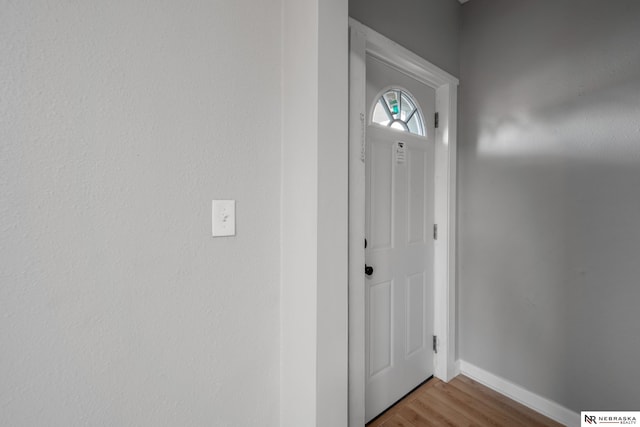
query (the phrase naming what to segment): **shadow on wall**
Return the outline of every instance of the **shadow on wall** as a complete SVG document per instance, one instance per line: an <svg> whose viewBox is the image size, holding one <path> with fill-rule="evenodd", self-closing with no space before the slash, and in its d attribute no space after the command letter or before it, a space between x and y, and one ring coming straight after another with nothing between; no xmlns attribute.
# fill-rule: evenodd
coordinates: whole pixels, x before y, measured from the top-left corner
<svg viewBox="0 0 640 427"><path fill-rule="evenodd" d="M640 150L636 149L640 136L640 87L637 79L628 79L624 82L611 83L594 91L585 92L568 99L563 103L528 111L524 109L487 120L478 124L477 151L479 157L514 157L562 159L588 160L597 158L599 163L640 163Z"/></svg>
<svg viewBox="0 0 640 427"><path fill-rule="evenodd" d="M523 2L515 5L505 0L474 0L463 7L461 98L461 135L459 178L460 357L573 410L623 410L638 404L633 392L640 381L640 315L637 306L640 302L640 264L636 258L640 250L640 81L640 3L627 1L606 4L596 1Z"/></svg>
<svg viewBox="0 0 640 427"><path fill-rule="evenodd" d="M593 22L593 17L582 16L581 23L585 31L579 32L567 30L565 23L580 19L567 13L544 18L551 27L556 20L556 30L540 28L535 20L519 32L531 31L543 34L535 37L534 43L524 35L516 35L505 49L495 49L485 59L480 50L464 51L471 56L469 66L475 71L470 75L465 75L462 90L465 102L462 107L466 111L474 111L481 114L466 115L463 129L466 149L476 147L479 156L556 156L589 158L594 155L608 157L617 154L620 160L628 160L629 150L640 135L640 105L638 96L640 85L640 32L636 27L638 12L617 16L613 28ZM495 36L486 36L485 43L493 45L498 43ZM475 86L473 94L464 89L470 86ZM503 19L516 19L508 15Z"/></svg>

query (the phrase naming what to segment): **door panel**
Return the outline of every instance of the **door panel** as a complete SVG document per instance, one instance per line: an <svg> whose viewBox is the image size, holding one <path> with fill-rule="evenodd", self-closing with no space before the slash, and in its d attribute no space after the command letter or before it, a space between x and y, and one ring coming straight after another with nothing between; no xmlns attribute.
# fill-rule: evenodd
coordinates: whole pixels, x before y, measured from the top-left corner
<svg viewBox="0 0 640 427"><path fill-rule="evenodd" d="M366 264L374 268L373 274L366 277L366 350L365 358L367 378L365 394L365 420L370 420L433 374L433 353L429 344L433 331L433 240L430 232L434 218L433 186L434 182L434 131L428 119L435 109L435 91L375 59L367 58L367 93L369 105L374 105L376 96L383 88L400 87L409 91L420 105L425 118L427 137L422 137L373 124L367 127L365 168L366 172L366 208L365 229L368 245L366 251ZM398 142L403 144L404 156L397 156Z"/></svg>
<svg viewBox="0 0 640 427"><path fill-rule="evenodd" d="M392 146L383 143L377 144L375 143L370 145L370 150L368 154L370 158L370 168L373 172L367 176L367 193L372 207L368 211L370 224L372 224L371 231L368 235L371 249L375 249L390 248L392 244L391 226L392 208L392 194L393 180L392 165L390 161Z"/></svg>
<svg viewBox="0 0 640 427"><path fill-rule="evenodd" d="M424 330L425 322L425 313L424 306L425 300L424 296L425 280L423 273L419 273L409 277L407 283L408 291L407 289L406 310L407 333L406 344L407 344L406 355L408 357L414 353L424 348L425 336Z"/></svg>
<svg viewBox="0 0 640 427"><path fill-rule="evenodd" d="M391 350L392 346L391 337L392 321L391 323L392 309L392 284L389 280L374 285L370 287L369 295L370 329L378 331L369 342L369 354L370 364L369 375L373 376L391 366Z"/></svg>
<svg viewBox="0 0 640 427"><path fill-rule="evenodd" d="M409 185L408 183L409 197L408 222L408 243L425 243L425 210L426 196L425 181L426 177L425 162L426 153L422 153L418 150L409 149L408 164Z"/></svg>

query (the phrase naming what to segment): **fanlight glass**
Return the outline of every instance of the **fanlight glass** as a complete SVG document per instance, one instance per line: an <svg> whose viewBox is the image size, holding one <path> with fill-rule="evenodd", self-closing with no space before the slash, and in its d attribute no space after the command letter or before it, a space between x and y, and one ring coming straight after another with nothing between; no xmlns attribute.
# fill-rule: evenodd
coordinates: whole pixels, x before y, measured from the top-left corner
<svg viewBox="0 0 640 427"><path fill-rule="evenodd" d="M373 123L414 134L421 136L426 136L426 131L423 118L416 104L410 94L401 90L394 89L388 91L381 96L375 106L372 117Z"/></svg>

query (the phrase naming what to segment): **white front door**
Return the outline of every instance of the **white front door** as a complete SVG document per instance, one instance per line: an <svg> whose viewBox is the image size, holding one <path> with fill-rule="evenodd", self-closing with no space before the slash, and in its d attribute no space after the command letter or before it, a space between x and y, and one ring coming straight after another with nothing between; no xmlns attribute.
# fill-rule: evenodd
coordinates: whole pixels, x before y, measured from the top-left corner
<svg viewBox="0 0 640 427"><path fill-rule="evenodd" d="M367 244L365 251L367 271L365 282L366 293L365 416L367 423L433 374L434 358L432 347L433 324L433 251L434 193L434 136L435 90L373 58L367 56L367 104L370 108L366 133L366 208L365 229ZM379 110L375 119L373 115L378 98L388 92L383 111ZM402 123L412 114L421 114L424 119L422 126L415 119ZM419 107L413 112L409 98ZM421 131L427 135L419 136L408 131ZM372 119L379 122L390 119L387 124L372 123Z"/></svg>

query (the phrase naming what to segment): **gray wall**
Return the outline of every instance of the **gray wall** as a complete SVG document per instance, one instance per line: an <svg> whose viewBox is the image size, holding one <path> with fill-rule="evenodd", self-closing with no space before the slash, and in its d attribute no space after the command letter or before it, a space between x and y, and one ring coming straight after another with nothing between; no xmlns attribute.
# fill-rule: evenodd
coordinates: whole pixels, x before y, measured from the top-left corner
<svg viewBox="0 0 640 427"><path fill-rule="evenodd" d="M349 0L349 15L355 19L375 30L410 50L453 75L458 76L459 70L458 40L459 30L460 5L458 0L401 0L392 2L380 0Z"/></svg>
<svg viewBox="0 0 640 427"><path fill-rule="evenodd" d="M459 168L459 288L460 331L459 350L461 358L576 411L587 409L626 409L637 407L640 378L640 227L640 24L640 1L560 0L549 1L473 0L462 7L461 63L461 126Z"/></svg>
<svg viewBox="0 0 640 427"><path fill-rule="evenodd" d="M0 0L0 426L279 426L280 165L281 141L281 4L279 0L169 2L54 2L42 0L15 2ZM237 199L237 237L211 238L211 200L215 198Z"/></svg>

